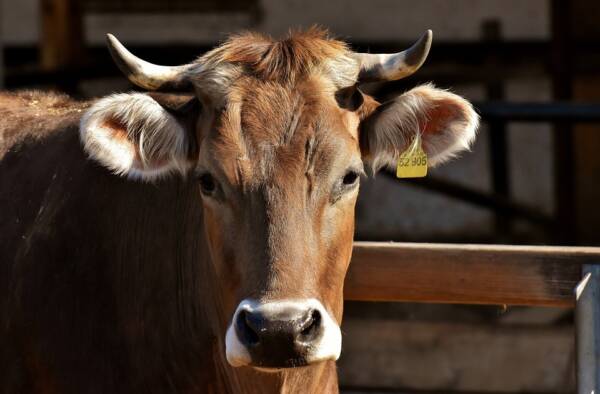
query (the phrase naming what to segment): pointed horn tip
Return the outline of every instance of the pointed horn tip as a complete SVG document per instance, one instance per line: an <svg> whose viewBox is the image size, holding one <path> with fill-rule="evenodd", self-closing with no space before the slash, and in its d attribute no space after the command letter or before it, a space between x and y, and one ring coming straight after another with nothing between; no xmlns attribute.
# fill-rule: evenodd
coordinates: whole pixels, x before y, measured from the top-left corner
<svg viewBox="0 0 600 394"><path fill-rule="evenodd" d="M413 49L420 48L424 49L428 52L430 47L431 47L433 37L433 33L431 29L427 29L421 36L409 49L409 51Z"/></svg>
<svg viewBox="0 0 600 394"><path fill-rule="evenodd" d="M106 44L111 54L120 49L122 49L123 46L117 38L113 35L107 32L106 37Z"/></svg>
<svg viewBox="0 0 600 394"><path fill-rule="evenodd" d="M429 46L431 45L433 38L433 31L430 29L428 29L423 35L425 39Z"/></svg>
<svg viewBox="0 0 600 394"><path fill-rule="evenodd" d="M106 37L106 43L109 48L112 52L112 49L124 51L122 50L128 51L123 45L113 34L107 32Z"/></svg>
<svg viewBox="0 0 600 394"><path fill-rule="evenodd" d="M433 37L433 33L431 29L427 29L411 47L401 52L389 54L379 54L357 53L360 63L359 82L392 81L407 77L419 69L424 63L430 51Z"/></svg>
<svg viewBox="0 0 600 394"><path fill-rule="evenodd" d="M433 39L433 33L431 29L427 29L429 30L426 30L415 44L415 46L417 46L430 47Z"/></svg>
<svg viewBox="0 0 600 394"><path fill-rule="evenodd" d="M413 45L413 46L406 51L407 53L406 63L414 67L415 67L414 71L421 67L425 61L428 55L432 45L433 33L431 29L428 29Z"/></svg>

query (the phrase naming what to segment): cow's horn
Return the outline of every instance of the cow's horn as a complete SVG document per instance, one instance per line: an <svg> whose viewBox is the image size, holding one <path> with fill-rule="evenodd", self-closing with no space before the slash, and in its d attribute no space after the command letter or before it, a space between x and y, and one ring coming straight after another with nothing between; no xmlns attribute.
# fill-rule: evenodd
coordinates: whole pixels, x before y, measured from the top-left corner
<svg viewBox="0 0 600 394"><path fill-rule="evenodd" d="M179 66L163 66L152 64L137 57L129 51L111 34L107 34L107 44L112 57L119 68L134 85L150 90L191 90L191 85L185 71L190 69L194 64L190 64Z"/></svg>
<svg viewBox="0 0 600 394"><path fill-rule="evenodd" d="M432 41L432 30L427 30L415 44L408 49L399 53L389 54L379 54L357 53L360 64L359 82L391 81L400 79L410 75L419 69L424 62L429 52Z"/></svg>

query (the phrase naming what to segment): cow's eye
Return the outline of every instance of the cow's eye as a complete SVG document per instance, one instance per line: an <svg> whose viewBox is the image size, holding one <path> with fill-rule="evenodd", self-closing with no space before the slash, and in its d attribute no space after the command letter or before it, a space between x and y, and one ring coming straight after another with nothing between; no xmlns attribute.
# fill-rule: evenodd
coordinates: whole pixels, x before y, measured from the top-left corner
<svg viewBox="0 0 600 394"><path fill-rule="evenodd" d="M346 187L356 184L360 176L358 172L353 170L351 170L346 173L342 179L342 184Z"/></svg>
<svg viewBox="0 0 600 394"><path fill-rule="evenodd" d="M199 179L200 185L202 193L206 195L211 195L215 191L217 186L214 178L211 174L207 173L205 173L201 175L200 174Z"/></svg>
<svg viewBox="0 0 600 394"><path fill-rule="evenodd" d="M338 201L341 197L351 192L356 190L358 185L360 176L362 173L359 169L353 168L355 169L348 169L344 175L344 176L340 178L333 188L331 200L333 204Z"/></svg>

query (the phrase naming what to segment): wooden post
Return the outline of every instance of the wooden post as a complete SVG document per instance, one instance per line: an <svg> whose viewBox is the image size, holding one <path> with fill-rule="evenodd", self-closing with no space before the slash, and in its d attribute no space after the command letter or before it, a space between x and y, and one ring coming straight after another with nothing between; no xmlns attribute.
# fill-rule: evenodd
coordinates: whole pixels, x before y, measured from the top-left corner
<svg viewBox="0 0 600 394"><path fill-rule="evenodd" d="M574 128L575 170L572 175L576 184L576 204L571 210L571 214L577 217L576 224L578 229L577 234L580 245L594 245L600 243L600 234L597 227L600 222L600 212L597 208L597 203L600 199L600 185L595 178L600 170L600 156L597 149L600 144L600 123L593 124L576 124ZM598 52L597 48L600 43L600 25L597 17L600 13L600 2L589 0L573 0L566 2L573 6L572 20L574 21L573 30L575 68L573 97L576 102L600 102L600 76L598 72L598 60L592 62Z"/></svg>
<svg viewBox="0 0 600 394"><path fill-rule="evenodd" d="M577 242L576 209L576 185L574 181L575 168L574 164L575 160L572 131L574 126L568 122L555 122L553 132L555 213L557 222L555 229L556 243L564 245L572 245ZM572 10L572 3L564 0L552 0L551 4L552 46L552 79L554 100L567 101L572 100L573 71Z"/></svg>
<svg viewBox="0 0 600 394"><path fill-rule="evenodd" d="M52 70L77 65L82 59L83 48L82 19L78 1L70 0L41 0L41 21L42 25L41 46L41 61L44 68Z"/></svg>
<svg viewBox="0 0 600 394"><path fill-rule="evenodd" d="M600 392L600 265L587 264L582 267L583 280L578 284L575 291L576 301L576 321L577 371L577 390L578 394L596 394Z"/></svg>
<svg viewBox="0 0 600 394"><path fill-rule="evenodd" d="M0 89L4 88L4 56L3 58L4 52L3 42L2 31L2 4L0 1Z"/></svg>
<svg viewBox="0 0 600 394"><path fill-rule="evenodd" d="M508 153L507 126L506 121L499 119L494 119L489 125L489 142L490 164L492 176L492 189L494 194L502 197L508 200L510 197L510 173ZM508 243L512 240L511 233L511 216L502 210L497 210L495 214L495 236L499 243ZM500 21L496 19L484 21L482 28L485 42L491 44L498 44L502 39L502 27ZM505 92L504 81L500 78L492 82L486 83L487 99L494 101L505 101ZM499 63L497 56L494 54L487 59L488 67L492 68Z"/></svg>

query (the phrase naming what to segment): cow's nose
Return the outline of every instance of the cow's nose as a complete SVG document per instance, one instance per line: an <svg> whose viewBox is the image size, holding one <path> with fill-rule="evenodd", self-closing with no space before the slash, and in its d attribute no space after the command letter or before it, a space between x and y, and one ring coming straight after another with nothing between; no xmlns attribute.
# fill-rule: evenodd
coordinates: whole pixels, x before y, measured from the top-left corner
<svg viewBox="0 0 600 394"><path fill-rule="evenodd" d="M286 358L299 359L315 342L319 340L322 333L322 320L321 313L316 309L311 308L307 309L290 308L279 310L275 313L263 310L241 310L237 317L235 324L237 333L243 345L257 352L266 353L271 356L280 355L276 358Z"/></svg>
<svg viewBox="0 0 600 394"><path fill-rule="evenodd" d="M315 299L276 300L262 301L244 298L237 307L226 333L225 344L227 361L234 367L249 366L265 369L275 369L300 366L328 360L338 360L341 348L341 334L338 324L331 316L321 302Z"/></svg>

